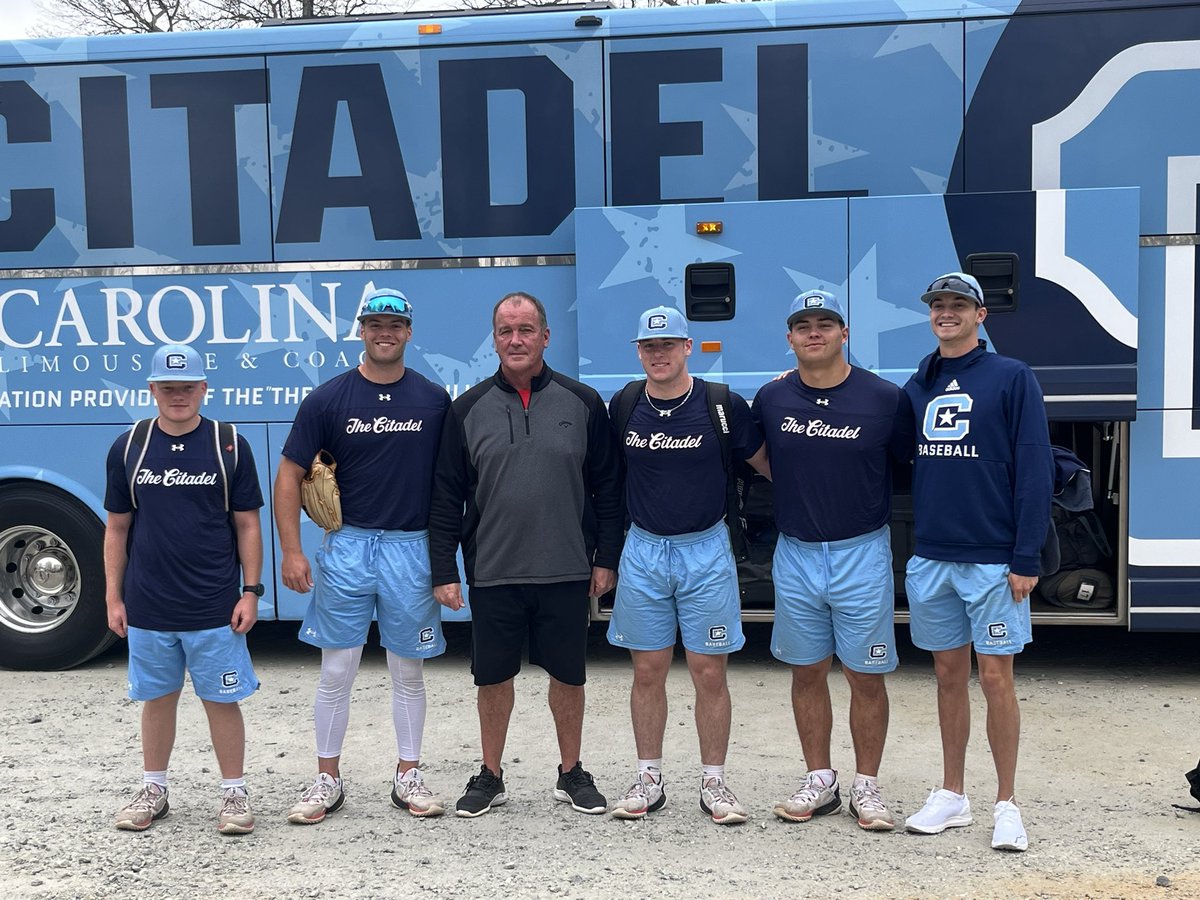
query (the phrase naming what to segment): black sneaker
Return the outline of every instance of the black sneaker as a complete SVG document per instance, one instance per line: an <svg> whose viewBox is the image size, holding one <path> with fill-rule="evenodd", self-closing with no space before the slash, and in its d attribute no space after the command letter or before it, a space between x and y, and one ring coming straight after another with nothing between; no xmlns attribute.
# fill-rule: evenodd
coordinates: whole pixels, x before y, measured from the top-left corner
<svg viewBox="0 0 1200 900"><path fill-rule="evenodd" d="M581 762L577 761L571 770L564 773L560 764L558 768L558 777L554 794L556 800L571 803L572 808L579 812L589 814L601 814L607 811L607 800L595 787L592 775L583 769Z"/></svg>
<svg viewBox="0 0 1200 900"><path fill-rule="evenodd" d="M468 782L464 795L458 800L455 806L456 815L460 817L477 817L489 811L492 807L504 804L507 799L502 778L503 770L498 777L483 765L479 774L471 777Z"/></svg>

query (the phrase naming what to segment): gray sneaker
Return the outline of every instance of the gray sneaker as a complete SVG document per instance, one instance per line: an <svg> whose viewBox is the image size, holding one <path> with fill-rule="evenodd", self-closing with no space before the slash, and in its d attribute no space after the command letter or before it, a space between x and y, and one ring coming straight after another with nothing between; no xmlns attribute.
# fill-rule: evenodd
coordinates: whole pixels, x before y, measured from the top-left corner
<svg viewBox="0 0 1200 900"><path fill-rule="evenodd" d="M710 777L702 780L700 796L700 807L715 823L723 825L739 824L748 821L749 813L742 805L721 777Z"/></svg>
<svg viewBox="0 0 1200 900"><path fill-rule="evenodd" d="M666 801L662 779L656 781L650 774L642 772L620 800L614 804L611 813L614 817L624 819L639 819L662 808Z"/></svg>
<svg viewBox="0 0 1200 900"><path fill-rule="evenodd" d="M424 782L422 772L415 767L395 776L391 796L391 802L396 808L407 810L411 815L420 817L441 815L444 811L444 804L442 798L434 793Z"/></svg>
<svg viewBox="0 0 1200 900"><path fill-rule="evenodd" d="M865 830L882 831L892 831L895 826L895 821L876 784L865 783L855 783L852 787L849 808L850 815L856 817L859 827Z"/></svg>
<svg viewBox="0 0 1200 900"><path fill-rule="evenodd" d="M840 788L836 777L831 787L824 787L812 772L806 775L805 783L790 798L777 802L773 809L774 814L781 819L797 822L806 822L815 816L828 815L836 812L841 808Z"/></svg>
<svg viewBox="0 0 1200 900"><path fill-rule="evenodd" d="M222 803L218 818L218 832L228 835L249 834L254 830L255 818L249 807L248 794L245 788L232 787L222 791Z"/></svg>
<svg viewBox="0 0 1200 900"><path fill-rule="evenodd" d="M155 821L166 816L169 811L168 790L151 783L145 783L130 803L118 813L115 822L115 827L120 830L144 831Z"/></svg>
<svg viewBox="0 0 1200 900"><path fill-rule="evenodd" d="M343 789L338 780L325 773L321 773L313 784L305 792L289 812L288 821L294 824L316 824L324 820L327 814L334 812L342 806L345 798Z"/></svg>

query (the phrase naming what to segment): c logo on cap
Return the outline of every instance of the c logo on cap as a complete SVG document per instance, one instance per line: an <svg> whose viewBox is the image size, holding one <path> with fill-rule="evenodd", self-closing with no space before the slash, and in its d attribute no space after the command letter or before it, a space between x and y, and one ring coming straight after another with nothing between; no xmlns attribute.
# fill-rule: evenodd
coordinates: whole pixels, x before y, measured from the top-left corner
<svg viewBox="0 0 1200 900"><path fill-rule="evenodd" d="M823 297L817 296L809 296L804 299L804 305L806 309L813 308L825 308L825 301Z"/></svg>
<svg viewBox="0 0 1200 900"><path fill-rule="evenodd" d="M166 368L171 369L187 369L187 358L184 354L178 353L174 353L166 355Z"/></svg>
<svg viewBox="0 0 1200 900"><path fill-rule="evenodd" d="M667 316L660 314L656 314L649 317L647 323L647 327L650 329L662 329L667 327Z"/></svg>

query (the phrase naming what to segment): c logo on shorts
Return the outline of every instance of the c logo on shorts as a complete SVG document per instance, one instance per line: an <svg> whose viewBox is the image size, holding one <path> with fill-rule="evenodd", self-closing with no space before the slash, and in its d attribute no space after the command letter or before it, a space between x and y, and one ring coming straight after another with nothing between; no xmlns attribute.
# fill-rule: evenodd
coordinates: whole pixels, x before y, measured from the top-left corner
<svg viewBox="0 0 1200 900"><path fill-rule="evenodd" d="M869 649L869 658L874 659L885 659L888 654L888 647L886 643L878 643L872 645Z"/></svg>
<svg viewBox="0 0 1200 900"><path fill-rule="evenodd" d="M434 641L434 628L428 627L421 630L419 634L419 643L430 643Z"/></svg>
<svg viewBox="0 0 1200 900"><path fill-rule="evenodd" d="M1007 627L1005 623L989 623L987 627L989 637L994 638L1007 638Z"/></svg>
<svg viewBox="0 0 1200 900"><path fill-rule="evenodd" d="M221 682L223 687L228 688L234 688L238 686L240 681L237 671L229 671L221 673Z"/></svg>
<svg viewBox="0 0 1200 900"><path fill-rule="evenodd" d="M718 625L709 627L709 641L725 641L727 638L727 627L723 625Z"/></svg>

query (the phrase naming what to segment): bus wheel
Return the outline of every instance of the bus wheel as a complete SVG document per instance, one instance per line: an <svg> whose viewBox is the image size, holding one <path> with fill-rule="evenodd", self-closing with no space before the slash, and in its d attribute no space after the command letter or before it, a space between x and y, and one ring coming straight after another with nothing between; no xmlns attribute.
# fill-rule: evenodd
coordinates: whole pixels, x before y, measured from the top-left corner
<svg viewBox="0 0 1200 900"><path fill-rule="evenodd" d="M91 511L57 488L24 482L0 488L0 666L22 669L65 669L86 661L110 646L117 637L107 628L103 563L103 528Z"/></svg>

